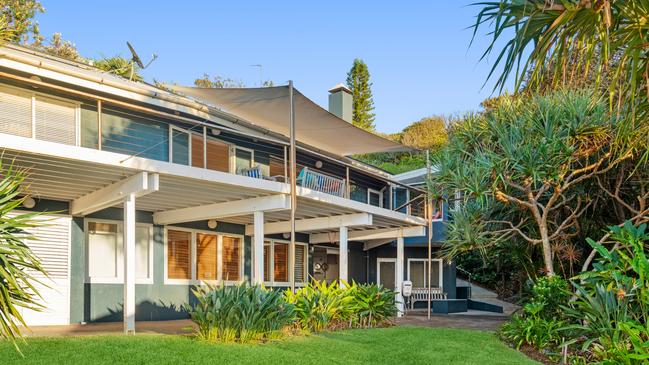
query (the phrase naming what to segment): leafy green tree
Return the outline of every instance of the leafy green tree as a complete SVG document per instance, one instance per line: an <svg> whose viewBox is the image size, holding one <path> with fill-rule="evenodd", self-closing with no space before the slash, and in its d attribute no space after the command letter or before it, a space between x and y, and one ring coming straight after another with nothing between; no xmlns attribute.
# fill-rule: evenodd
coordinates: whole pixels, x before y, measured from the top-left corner
<svg viewBox="0 0 649 365"><path fill-rule="evenodd" d="M360 59L355 59L351 68L347 75L346 85L352 91L353 103L353 124L361 128L371 131L375 131L375 114L373 113L374 105L371 88L370 75L367 65Z"/></svg>
<svg viewBox="0 0 649 365"><path fill-rule="evenodd" d="M610 151L611 144L627 132L607 110L606 104L586 92L560 92L547 96L519 97L504 98L493 110L480 114L471 115L453 127L449 143L435 159L440 171L432 177L430 190L452 196L458 191L466 200L448 227L447 252L451 257L463 251L488 248L513 238L521 239L528 244L541 247L545 274L554 275L555 242L571 238L579 233L579 220L594 201L583 189L584 182L594 180L596 176L606 173L633 156L629 153L613 157Z"/></svg>
<svg viewBox="0 0 649 365"><path fill-rule="evenodd" d="M9 34L6 40L12 42L17 42L22 41L26 44L31 35L38 44L41 40L38 24L34 19L38 13L43 13L45 10L39 1L33 0L0 0L0 23L4 30L8 31Z"/></svg>
<svg viewBox="0 0 649 365"><path fill-rule="evenodd" d="M12 165L6 166L0 165L0 307L0 338L8 339L14 342L21 335L19 326L27 326L20 312L21 307L38 310L43 307L37 302L40 297L35 287L38 281L34 276L35 272L47 275L39 260L25 243L26 240L35 239L28 231L37 225L35 218L38 213L9 214L21 206L26 192L23 187L26 175L24 171L15 169Z"/></svg>
<svg viewBox="0 0 649 365"><path fill-rule="evenodd" d="M411 124L402 131L401 136L401 143L422 150L431 150L435 151L445 145L448 139L448 135L446 129L445 118L438 116L434 116L432 117L427 117Z"/></svg>

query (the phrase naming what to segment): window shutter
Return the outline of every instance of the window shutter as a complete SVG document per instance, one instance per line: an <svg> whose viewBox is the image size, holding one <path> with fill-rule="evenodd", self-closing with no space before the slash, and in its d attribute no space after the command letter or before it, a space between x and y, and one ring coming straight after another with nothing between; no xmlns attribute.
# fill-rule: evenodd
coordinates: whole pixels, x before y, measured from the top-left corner
<svg viewBox="0 0 649 365"><path fill-rule="evenodd" d="M167 257L168 255L168 279L191 279L190 263L191 232L168 230L167 234L168 238Z"/></svg>
<svg viewBox="0 0 649 365"><path fill-rule="evenodd" d="M208 138L206 145L206 149L207 163L206 165L208 169L225 172L229 172L229 164L230 166L229 156L230 150L228 145L222 142L212 139Z"/></svg>
<svg viewBox="0 0 649 365"><path fill-rule="evenodd" d="M30 93L22 92L4 87L0 87L0 133L5 133L25 137L32 137L32 101Z"/></svg>
<svg viewBox="0 0 649 365"><path fill-rule="evenodd" d="M198 233L196 237L197 263L197 276L199 280L217 280L217 236L214 235Z"/></svg>
<svg viewBox="0 0 649 365"><path fill-rule="evenodd" d="M240 280L240 238L224 236L222 239L222 279L226 281L236 281Z"/></svg>
<svg viewBox="0 0 649 365"><path fill-rule="evenodd" d="M264 244L264 251L263 256L264 254L263 263L264 261L263 269L264 281L271 281L270 272L271 261L270 260L270 244L267 240Z"/></svg>
<svg viewBox="0 0 649 365"><path fill-rule="evenodd" d="M306 277L305 266L304 264L306 256L306 246L302 245L297 245L296 243L295 250L295 268L294 273L296 282L306 282Z"/></svg>
<svg viewBox="0 0 649 365"><path fill-rule="evenodd" d="M204 136L192 133L191 138L192 138L191 145L191 153L192 161L191 166L197 167L204 168L203 137Z"/></svg>
<svg viewBox="0 0 649 365"><path fill-rule="evenodd" d="M36 97L35 120L35 133L37 139L71 145L76 145L76 104L60 101L55 99L38 96Z"/></svg>
<svg viewBox="0 0 649 365"><path fill-rule="evenodd" d="M275 243L274 250L274 282L288 282L288 244L280 243Z"/></svg>

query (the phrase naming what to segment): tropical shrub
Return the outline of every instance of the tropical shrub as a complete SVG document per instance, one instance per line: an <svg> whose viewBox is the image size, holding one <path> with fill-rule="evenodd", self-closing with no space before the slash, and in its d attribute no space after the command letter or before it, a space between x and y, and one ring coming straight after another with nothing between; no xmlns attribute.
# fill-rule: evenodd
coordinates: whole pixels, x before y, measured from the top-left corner
<svg viewBox="0 0 649 365"><path fill-rule="evenodd" d="M523 307L523 313L515 315L510 322L506 323L501 329L501 336L506 340L514 344L519 348L525 344L547 352L553 351L561 342L561 335L560 330L567 324L561 318L561 304L565 304L570 294L567 282L556 275L549 277L541 277L536 281L531 290L531 295L528 301Z"/></svg>
<svg viewBox="0 0 649 365"><path fill-rule="evenodd" d="M347 327L371 327L383 325L390 322L396 314L395 297L395 292L374 284L360 284L356 283L341 285L336 281L328 284L324 281L314 281L293 293L289 290L285 291L286 300L294 305L298 326L303 329L316 332Z"/></svg>
<svg viewBox="0 0 649 365"><path fill-rule="evenodd" d="M235 342L247 342L272 338L281 335L281 331L292 324L295 318L293 305L287 302L281 292L266 289L260 286L252 286L245 282L239 285L214 287L209 285L199 287L193 290L197 300L196 305L186 305L186 309L198 327L197 334L198 338L208 341Z"/></svg>
<svg viewBox="0 0 649 365"><path fill-rule="evenodd" d="M22 205L26 192L22 186L26 176L24 171L16 169L13 165L3 166L0 158L0 339L8 339L14 343L20 335L19 326L27 326L21 314L21 308L36 310L42 309L42 305L37 302L41 298L34 285L40 283L33 274L47 275L38 258L24 242L35 239L28 231L37 226L36 217L39 213L26 213L13 215L9 214Z"/></svg>
<svg viewBox="0 0 649 365"><path fill-rule="evenodd" d="M336 281L328 284L324 281L313 281L293 293L288 288L284 293L285 297L288 302L294 305L298 325L303 329L317 332L341 327L351 320L353 311L352 308L354 299L349 295L349 292Z"/></svg>
<svg viewBox="0 0 649 365"><path fill-rule="evenodd" d="M593 265L594 270L582 273L573 284L575 288L575 298L565 309L566 315L575 323L567 328L575 333L569 343L575 345L581 356L587 361L616 364L639 364L649 362L649 325L647 319L649 315L649 264L645 250L649 240L646 223L636 227L629 222L622 227L611 227L611 238L614 244L611 250L606 249L603 245L592 240L587 241L602 257Z"/></svg>
<svg viewBox="0 0 649 365"><path fill-rule="evenodd" d="M358 284L354 283L349 287L349 292L353 299L352 303L353 313L353 323L362 327L372 327L384 324L390 322L397 314L395 292L379 285L369 284Z"/></svg>

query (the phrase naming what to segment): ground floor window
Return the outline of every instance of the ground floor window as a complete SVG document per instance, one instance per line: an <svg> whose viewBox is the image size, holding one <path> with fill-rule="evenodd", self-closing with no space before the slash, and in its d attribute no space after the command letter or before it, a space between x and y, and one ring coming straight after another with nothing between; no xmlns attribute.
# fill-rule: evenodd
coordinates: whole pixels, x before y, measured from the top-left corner
<svg viewBox="0 0 649 365"><path fill-rule="evenodd" d="M165 258L166 263L165 270L165 280L169 283L223 282L237 282L243 279L243 236L173 227L168 227L166 231Z"/></svg>
<svg viewBox="0 0 649 365"><path fill-rule="evenodd" d="M289 247L290 243L285 241L269 240L264 243L264 278L266 285L277 286L289 286L289 274L288 270L289 264ZM308 257L307 252L307 245L303 243L296 243L295 248L295 267L294 271L296 283L305 283L307 280L307 261Z"/></svg>
<svg viewBox="0 0 649 365"><path fill-rule="evenodd" d="M412 282L413 288L426 288L428 281L428 259L408 259L408 265L407 270L408 276L408 280ZM442 268L442 260L438 259L433 259L431 263L431 286L433 287L442 288L442 277L443 273Z"/></svg>
<svg viewBox="0 0 649 365"><path fill-rule="evenodd" d="M99 220L88 219L86 223L87 269L87 281L95 283L123 283L124 279L123 223L117 221ZM135 237L135 259L136 283L149 283L153 282L152 241L152 225L137 223Z"/></svg>

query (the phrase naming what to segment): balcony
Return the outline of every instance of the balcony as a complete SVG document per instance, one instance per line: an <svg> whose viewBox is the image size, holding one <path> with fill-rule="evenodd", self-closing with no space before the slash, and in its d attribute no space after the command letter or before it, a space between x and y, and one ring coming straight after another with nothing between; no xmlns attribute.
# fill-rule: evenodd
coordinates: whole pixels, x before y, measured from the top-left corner
<svg viewBox="0 0 649 365"><path fill-rule="evenodd" d="M299 174L296 181L297 185L317 191L341 197L345 197L346 188L345 185L345 180L333 177L311 170L306 167L304 167Z"/></svg>

